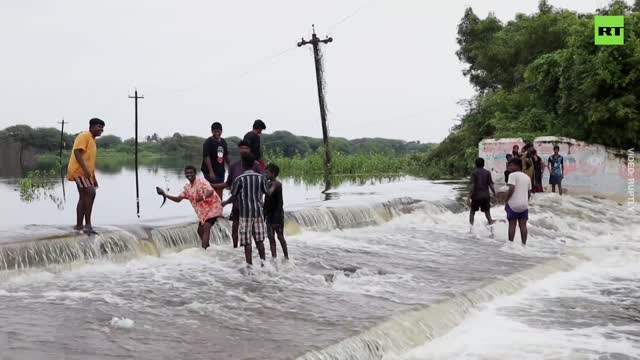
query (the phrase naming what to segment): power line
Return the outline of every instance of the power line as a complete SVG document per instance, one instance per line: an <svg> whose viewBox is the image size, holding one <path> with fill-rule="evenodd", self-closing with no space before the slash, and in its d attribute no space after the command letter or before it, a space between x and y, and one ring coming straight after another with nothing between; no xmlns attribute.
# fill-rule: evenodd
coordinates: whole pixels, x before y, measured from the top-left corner
<svg viewBox="0 0 640 360"><path fill-rule="evenodd" d="M330 32L347 21L356 16L359 12L372 3L377 0L368 0L361 5L357 8L351 13L341 19L332 25L327 29L327 32Z"/></svg>
<svg viewBox="0 0 640 360"><path fill-rule="evenodd" d="M260 66L268 62L271 62L281 57L287 53L295 49L297 47L293 46L277 52L270 55L266 56L259 60L248 66L248 70L240 72L237 76L233 76L225 80L226 82L230 82L238 80L246 76L255 70ZM173 94L185 92L193 90L207 86L210 82L222 79L225 75L221 75L221 76L206 80L192 86L180 89L172 90L168 91L168 93Z"/></svg>
<svg viewBox="0 0 640 360"><path fill-rule="evenodd" d="M229 82L236 81L245 77L262 65L268 62L271 62L296 49L296 46L292 46L261 58L252 64L248 66L248 70L242 71L236 76L226 79L225 82ZM360 13L365 8L377 0L368 0L363 3L353 11L328 27L328 32L329 32L340 26ZM166 91L169 93L174 94L190 91L206 86L213 81L219 80L225 76L223 75L198 83L198 84L180 89Z"/></svg>

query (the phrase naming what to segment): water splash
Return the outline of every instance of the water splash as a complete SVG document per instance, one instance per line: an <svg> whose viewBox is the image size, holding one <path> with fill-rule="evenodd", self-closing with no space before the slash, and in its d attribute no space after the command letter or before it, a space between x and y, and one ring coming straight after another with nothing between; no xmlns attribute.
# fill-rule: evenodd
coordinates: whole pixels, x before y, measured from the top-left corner
<svg viewBox="0 0 640 360"><path fill-rule="evenodd" d="M103 260L119 262L142 256L161 256L163 252L181 250L187 248L200 246L200 241L197 231L197 224L191 223L154 228L129 226L122 228L113 228L98 235L90 237L79 235L52 237L23 241L17 241L0 246L0 271L22 271L34 268L54 268L70 264ZM403 198L370 207L316 208L300 210L286 214L285 229L289 236L304 231L326 231L369 226L382 224L402 214L418 211L447 211L444 206L430 205L429 210L421 203L413 199ZM222 245L231 244L231 223L225 219L220 219L212 228L211 244Z"/></svg>
<svg viewBox="0 0 640 360"><path fill-rule="evenodd" d="M324 349L310 352L299 357L300 360L375 359L381 359L405 352L432 339L443 335L463 321L477 306L492 300L499 296L510 295L522 289L532 282L540 280L551 274L563 271L570 271L578 264L586 260L586 256L576 255L555 259L509 276L485 286L462 294L440 303L396 316L389 320L360 334Z"/></svg>

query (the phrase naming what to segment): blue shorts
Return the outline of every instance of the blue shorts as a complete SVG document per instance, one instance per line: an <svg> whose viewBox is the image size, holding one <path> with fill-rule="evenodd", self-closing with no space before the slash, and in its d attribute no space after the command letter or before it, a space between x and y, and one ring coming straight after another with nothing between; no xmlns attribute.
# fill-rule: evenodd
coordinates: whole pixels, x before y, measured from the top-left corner
<svg viewBox="0 0 640 360"><path fill-rule="evenodd" d="M560 185L562 181L563 176L561 175L552 175L554 174L550 175L549 182L550 185Z"/></svg>
<svg viewBox="0 0 640 360"><path fill-rule="evenodd" d="M520 220L518 219L528 220L528 209L522 212L516 212L507 204L505 208L506 210L507 216L507 220L511 221Z"/></svg>

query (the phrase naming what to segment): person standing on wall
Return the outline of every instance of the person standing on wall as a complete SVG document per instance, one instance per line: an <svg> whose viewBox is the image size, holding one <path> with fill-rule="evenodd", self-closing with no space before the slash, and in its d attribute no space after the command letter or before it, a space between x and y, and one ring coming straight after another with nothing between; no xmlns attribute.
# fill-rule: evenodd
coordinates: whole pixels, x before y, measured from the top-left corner
<svg viewBox="0 0 640 360"><path fill-rule="evenodd" d="M199 220L199 224L197 232L201 240L201 247L206 250L210 245L211 228L215 224L222 213L222 209L221 200L209 182L202 178L196 177L196 167L189 165L184 168L185 177L188 181L185 185L182 192L176 196L169 195L163 190L158 188L158 194L163 196L172 201L178 203L185 199L190 202Z"/></svg>
<svg viewBox="0 0 640 360"><path fill-rule="evenodd" d="M97 148L95 139L103 133L105 125L104 121L98 118L92 118L89 122L89 130L82 132L76 136L70 158L67 171L67 179L76 183L79 194L79 198L76 210L77 216L77 222L73 229L80 231L84 231L87 235L97 234L92 225L91 218L92 210L98 186L98 183L95 175Z"/></svg>
<svg viewBox="0 0 640 360"><path fill-rule="evenodd" d="M269 240L272 257L275 259L277 255L275 237L277 234L283 253L285 260L289 260L287 244L284 235L284 219L282 183L277 179L280 169L276 164L271 163L265 167L265 176L267 180L267 192L264 203L264 216L267 228L267 236Z"/></svg>
<svg viewBox="0 0 640 360"><path fill-rule="evenodd" d="M253 122L253 129L249 132L245 134L244 139L249 145L250 151L254 158L258 163L260 167L260 172L264 171L265 164L262 158L261 146L261 142L260 138L263 131L266 130L266 124L262 120L258 119Z"/></svg>
<svg viewBox="0 0 640 360"><path fill-rule="evenodd" d="M206 139L203 145L203 161L201 166L201 170L206 180L211 184L222 184L225 180L225 164L230 167L230 160L228 152L228 148L226 140L221 137L222 133L222 125L218 122L214 122L211 126L211 130L212 136ZM222 199L223 187L215 187L215 190L218 196Z"/></svg>
<svg viewBox="0 0 640 360"><path fill-rule="evenodd" d="M268 193L266 182L266 177L251 170L255 163L253 155L249 153L241 154L241 160L245 171L233 181L231 195L227 200L222 203L223 207L230 203L234 203L238 216L239 229L238 234L240 246L244 247L245 253L245 258L247 265L252 266L252 237L256 245L261 260L265 261L265 253L264 240L266 232L266 226L264 216L264 195Z"/></svg>
<svg viewBox="0 0 640 360"><path fill-rule="evenodd" d="M229 168L229 173L226 182L223 184L216 184L212 186L217 190L219 187L221 190L225 187L231 189L236 178L243 174L246 170L244 166L242 158L247 154L250 154L250 149L249 145L245 140L241 140L237 145L241 159L238 160L232 163ZM230 218L232 222L232 240L234 249L238 247L238 241L239 237L238 233L239 229L239 206L236 200L232 207ZM260 173L260 168L257 162L254 161L251 170L257 173Z"/></svg>
<svg viewBox="0 0 640 360"><path fill-rule="evenodd" d="M549 157L548 161L548 165L550 173L549 183L552 187L552 192L555 193L556 185L558 185L559 195L562 195L562 180L565 172L564 167L563 157L559 153L559 146L555 145L553 149L555 153Z"/></svg>

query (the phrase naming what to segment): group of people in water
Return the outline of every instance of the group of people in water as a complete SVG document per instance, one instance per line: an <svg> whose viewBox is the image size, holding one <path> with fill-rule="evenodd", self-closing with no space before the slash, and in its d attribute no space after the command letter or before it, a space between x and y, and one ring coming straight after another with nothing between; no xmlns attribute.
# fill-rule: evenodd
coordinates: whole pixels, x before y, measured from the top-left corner
<svg viewBox="0 0 640 360"><path fill-rule="evenodd" d="M531 143L526 143L521 152L518 145L513 146L512 153L506 155L507 162L504 174L508 189L505 202L505 208L508 224L508 235L509 241L514 242L516 227L519 227L522 244L526 245L528 233L527 228L529 201L533 192L543 192L542 177L546 168L550 171L549 182L554 193L557 184L560 196L562 193L562 181L564 174L564 159L559 153L559 145L553 146L554 154L549 157L546 165ZM478 158L475 162L476 167L471 176L471 187L468 198L470 202L470 209L469 222L473 226L475 214L479 209L484 213L490 225L496 222L491 218L490 209L491 191L495 198L496 194L491 172L484 168L485 162L483 158Z"/></svg>
<svg viewBox="0 0 640 360"><path fill-rule="evenodd" d="M211 136L207 138L203 145L201 171L203 176L199 177L195 166L189 165L185 167L184 172L187 181L181 193L174 195L167 194L163 189L157 188L158 194L175 202L188 200L193 207L199 222L198 231L202 248L207 249L210 245L211 228L222 215L223 207L232 203L231 215L233 247L243 246L246 263L252 265L252 239L255 244L262 261L266 260L264 241L265 235L269 240L272 258L277 256L276 235L280 243L285 259L289 258L287 244L284 235L284 216L282 190L282 183L277 179L280 169L276 164L271 163L266 166L262 158L260 137L266 126L262 120L256 120L251 129L238 144L240 159L234 162L230 160L227 142L222 137L222 125L215 121L211 126ZM74 229L90 234L96 234L91 223L91 214L98 184L95 173L97 147L95 139L103 133L105 124L102 120L94 118L89 121L89 130L78 134L75 140L68 167L67 179L76 183L80 195L77 207L77 222ZM223 191L226 188L230 190L230 197L223 201Z"/></svg>
<svg viewBox="0 0 640 360"><path fill-rule="evenodd" d="M158 194L175 202L187 200L192 204L199 221L198 231L202 248L207 249L210 243L211 228L222 215L223 207L232 203L231 215L233 247L243 246L247 264L252 265L252 239L256 246L260 257L264 261L266 257L264 243L265 235L269 240L272 258L277 256L275 237L280 241L284 257L288 260L288 251L284 233L284 216L282 192L282 183L277 179L280 169L276 164L265 164L262 158L260 138L267 125L261 120L255 120L253 127L238 144L240 159L231 163L227 143L222 136L222 125L216 121L211 126L211 135L203 144L201 171L203 176L198 178L196 166L185 166L184 172L187 182L179 195L168 195L163 189L157 188ZM532 193L543 191L542 179L545 168L550 170L549 182L554 193L557 184L561 196L564 171L564 159L559 153L559 146L554 146L554 154L548 158L546 165L531 143L527 143L521 150L517 144L513 146L512 153L506 155L507 163L504 175L508 189L505 202L509 241L514 241L516 226L520 229L522 244L526 244L529 199ZM105 124L101 119L94 118L89 121L89 130L78 134L74 143L67 171L68 180L76 182L79 193L79 199L76 210L77 222L74 229L90 234L96 234L91 223L91 214L98 184L95 173L97 147L95 139L103 133ZM469 221L473 226L475 214L478 210L483 211L490 225L494 223L490 211L491 192L496 196L493 179L490 172L484 168L485 160L479 157L475 163L476 167L471 176L471 188L469 193L470 209ZM223 192L225 188L230 190L230 197L223 201Z"/></svg>

